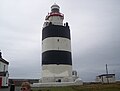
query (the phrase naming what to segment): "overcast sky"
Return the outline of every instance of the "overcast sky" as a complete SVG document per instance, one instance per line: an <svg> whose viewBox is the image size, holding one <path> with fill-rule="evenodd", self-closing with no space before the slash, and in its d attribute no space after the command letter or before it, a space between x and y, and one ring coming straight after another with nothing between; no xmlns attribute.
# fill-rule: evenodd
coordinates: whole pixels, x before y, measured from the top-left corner
<svg viewBox="0 0 120 91"><path fill-rule="evenodd" d="M94 81L96 76L105 73L105 64L108 64L109 73L115 73L118 80L119 79L120 81L120 0L0 0L0 49L2 52L3 58L7 60L10 64L9 63L9 68L10 78L41 78L41 52L42 28L45 18L45 17L50 11L50 7L55 3L57 3L60 7L60 12L64 14L65 17L64 22L68 22L71 30L71 34L72 42L71 40L72 50L72 54L73 70L77 70L80 77L83 81Z"/></svg>

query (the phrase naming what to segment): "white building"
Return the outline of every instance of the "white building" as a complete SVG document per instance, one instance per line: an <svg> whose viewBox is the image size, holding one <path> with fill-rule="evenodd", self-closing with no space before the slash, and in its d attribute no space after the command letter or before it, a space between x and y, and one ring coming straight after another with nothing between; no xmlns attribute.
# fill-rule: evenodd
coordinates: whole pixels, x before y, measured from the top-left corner
<svg viewBox="0 0 120 91"><path fill-rule="evenodd" d="M8 87L8 76L9 78L8 68L9 62L8 62L2 58L2 53L0 51L0 88L3 87Z"/></svg>
<svg viewBox="0 0 120 91"><path fill-rule="evenodd" d="M107 83L114 83L115 81L115 74L101 74L103 75L96 76L96 82Z"/></svg>

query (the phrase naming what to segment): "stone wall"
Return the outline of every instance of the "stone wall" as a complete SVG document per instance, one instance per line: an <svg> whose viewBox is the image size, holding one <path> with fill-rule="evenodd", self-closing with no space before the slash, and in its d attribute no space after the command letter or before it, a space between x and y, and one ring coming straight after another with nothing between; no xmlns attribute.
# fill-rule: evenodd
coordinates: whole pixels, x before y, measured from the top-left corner
<svg viewBox="0 0 120 91"><path fill-rule="evenodd" d="M79 85L83 85L83 82L81 81L77 82L60 82L48 83L35 83L30 86L35 87L50 87L63 86L68 86Z"/></svg>

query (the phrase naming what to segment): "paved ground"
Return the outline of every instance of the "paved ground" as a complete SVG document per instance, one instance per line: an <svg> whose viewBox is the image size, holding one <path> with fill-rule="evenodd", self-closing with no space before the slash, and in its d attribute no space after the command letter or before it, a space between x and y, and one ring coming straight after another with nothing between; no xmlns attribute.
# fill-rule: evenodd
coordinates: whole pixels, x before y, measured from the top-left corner
<svg viewBox="0 0 120 91"><path fill-rule="evenodd" d="M9 88L0 88L0 91L9 91Z"/></svg>
<svg viewBox="0 0 120 91"><path fill-rule="evenodd" d="M10 91L10 88L0 88L0 91ZM20 87L15 87L15 91L20 91Z"/></svg>

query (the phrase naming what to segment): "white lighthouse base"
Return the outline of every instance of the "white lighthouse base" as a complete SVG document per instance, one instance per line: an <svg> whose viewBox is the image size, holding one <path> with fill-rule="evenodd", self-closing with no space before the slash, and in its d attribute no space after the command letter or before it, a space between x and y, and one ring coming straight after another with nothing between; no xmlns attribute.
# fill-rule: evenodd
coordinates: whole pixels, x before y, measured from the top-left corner
<svg viewBox="0 0 120 91"><path fill-rule="evenodd" d="M32 87L51 87L64 86L70 86L79 85L83 85L83 81L82 80L78 78L79 79L77 79L73 82L57 82L43 83L34 83L33 82Z"/></svg>
<svg viewBox="0 0 120 91"><path fill-rule="evenodd" d="M71 77L43 77L40 81L42 83L46 83L57 82L61 83L59 82L73 82L74 79Z"/></svg>

